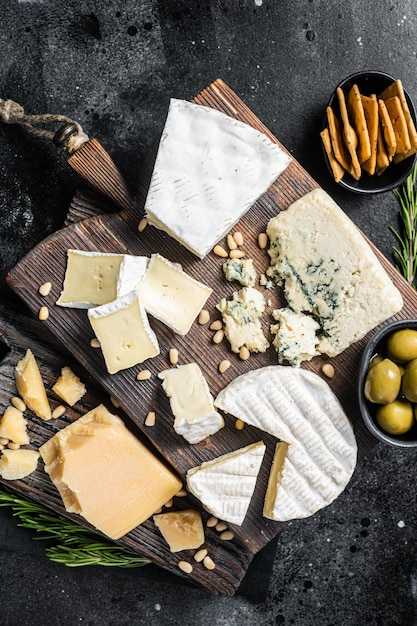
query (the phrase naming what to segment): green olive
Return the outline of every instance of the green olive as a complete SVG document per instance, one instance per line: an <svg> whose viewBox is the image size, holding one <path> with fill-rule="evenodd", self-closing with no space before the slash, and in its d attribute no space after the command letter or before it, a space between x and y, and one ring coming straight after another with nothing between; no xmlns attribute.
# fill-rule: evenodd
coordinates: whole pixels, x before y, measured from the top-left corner
<svg viewBox="0 0 417 626"><path fill-rule="evenodd" d="M417 359L417 330L409 329L405 329L394 332L388 339L387 344L387 353L389 358L397 362L408 362Z"/></svg>
<svg viewBox="0 0 417 626"><path fill-rule="evenodd" d="M410 430L414 422L414 418L413 407L411 403L405 400L396 400L388 404L378 407L376 418L378 425L387 433L395 435L400 435Z"/></svg>
<svg viewBox="0 0 417 626"><path fill-rule="evenodd" d="M417 359L415 359L406 366L402 379L402 383L401 388L402 392L407 399L411 402L417 402Z"/></svg>
<svg viewBox="0 0 417 626"><path fill-rule="evenodd" d="M370 369L376 365L377 363L381 362L384 358L385 357L380 354L377 354L373 356L369 364L369 369Z"/></svg>
<svg viewBox="0 0 417 626"><path fill-rule="evenodd" d="M401 385L401 372L397 364L386 358L374 364L368 371L364 388L364 392L365 396L370 402L380 404L387 404L394 401L397 397L399 393Z"/></svg>

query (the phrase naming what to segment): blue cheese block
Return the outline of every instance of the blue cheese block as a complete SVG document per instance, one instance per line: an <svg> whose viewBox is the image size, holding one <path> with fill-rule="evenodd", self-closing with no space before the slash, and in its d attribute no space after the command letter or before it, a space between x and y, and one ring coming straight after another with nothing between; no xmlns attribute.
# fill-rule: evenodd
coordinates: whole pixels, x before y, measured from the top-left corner
<svg viewBox="0 0 417 626"><path fill-rule="evenodd" d="M270 345L263 332L260 319L265 309L265 299L261 292L252 287L244 287L239 291L233 293L231 299L224 298L218 303L217 308L221 313L224 325L224 331L226 336L230 343L232 352L238 353L243 345L251 352L264 352L268 349Z"/></svg>
<svg viewBox="0 0 417 626"><path fill-rule="evenodd" d="M278 355L278 360L281 365L286 360L291 366L299 366L301 362L310 360L319 353L317 348L319 341L317 333L320 329L320 325L312 316L296 313L288 307L273 311L273 317L279 323L275 325L271 325L271 332L274 336L273 345L277 351Z"/></svg>
<svg viewBox="0 0 417 626"><path fill-rule="evenodd" d="M151 181L145 205L146 218L150 224L166 232L198 257L203 258L246 212L257 199L265 192L291 161L290 157L265 135L248 125L212 108L177 99L171 99L167 118L161 138Z"/></svg>

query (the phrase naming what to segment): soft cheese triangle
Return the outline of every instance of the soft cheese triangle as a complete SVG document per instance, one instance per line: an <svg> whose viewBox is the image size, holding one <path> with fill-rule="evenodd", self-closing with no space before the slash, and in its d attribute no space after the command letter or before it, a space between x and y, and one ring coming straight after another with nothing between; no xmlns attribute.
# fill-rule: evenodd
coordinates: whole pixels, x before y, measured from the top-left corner
<svg viewBox="0 0 417 626"><path fill-rule="evenodd" d="M148 222L167 233L200 258L204 257L211 249L233 226L288 165L292 159L264 134L248 125L212 108L177 99L171 99L167 118L161 138L145 207Z"/></svg>
<svg viewBox="0 0 417 626"><path fill-rule="evenodd" d="M267 231L271 244L269 251L271 266L266 273L284 284L285 295L291 309L298 314L299 322L304 315L314 316L319 325L317 352L333 356L340 353L350 345L364 337L373 328L398 312L403 306L402 297L366 241L352 221L323 189L315 189L292 204L289 208L270 220ZM280 328L281 338L280 343L284 346L294 341L291 332L286 336L285 327ZM281 362L286 356L275 342Z"/></svg>
<svg viewBox="0 0 417 626"><path fill-rule="evenodd" d="M351 425L338 400L326 382L314 373L305 370L277 365L264 367L239 376L223 389L215 400L215 406L247 423L273 435L288 444L282 467L273 477L277 482L274 489L276 494L272 502L267 499L265 503L264 515L272 520L283 521L307 517L331 503L343 490L349 481L355 468L357 456L357 445Z"/></svg>
<svg viewBox="0 0 417 626"><path fill-rule="evenodd" d="M206 462L199 466L191 469L187 472L187 489L201 501L206 509L213 515L224 521L238 525L242 524L246 515L255 487L257 478L266 448L264 442L260 441Z"/></svg>

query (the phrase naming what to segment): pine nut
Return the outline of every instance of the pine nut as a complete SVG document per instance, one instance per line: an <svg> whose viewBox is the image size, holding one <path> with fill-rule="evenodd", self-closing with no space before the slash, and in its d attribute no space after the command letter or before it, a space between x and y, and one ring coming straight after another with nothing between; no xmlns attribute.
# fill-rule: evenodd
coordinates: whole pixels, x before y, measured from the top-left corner
<svg viewBox="0 0 417 626"><path fill-rule="evenodd" d="M193 571L193 567L192 564L186 561L179 561L178 564L178 568L184 572L189 574L190 573Z"/></svg>
<svg viewBox="0 0 417 626"><path fill-rule="evenodd" d="M264 232L258 234L258 244L259 248L264 249L267 247L268 243L268 237L266 233Z"/></svg>
<svg viewBox="0 0 417 626"><path fill-rule="evenodd" d="M175 348L171 348L169 351L169 360L172 365L177 365L178 363L178 350Z"/></svg>
<svg viewBox="0 0 417 626"><path fill-rule="evenodd" d="M232 234L228 234L227 237L227 244L229 248L229 250L236 250L237 248L237 244Z"/></svg>
<svg viewBox="0 0 417 626"><path fill-rule="evenodd" d="M7 446L8 442L9 444L9 439L4 437L0 437L0 444L4 446Z"/></svg>
<svg viewBox="0 0 417 626"><path fill-rule="evenodd" d="M208 551L206 548L202 548L195 553L193 559L197 562L201 562L207 556L208 552Z"/></svg>
<svg viewBox="0 0 417 626"><path fill-rule="evenodd" d="M229 254L229 257L233 259L233 258L240 259L238 258L242 258L245 256L245 252L241 250L237 249L233 250L231 250Z"/></svg>
<svg viewBox="0 0 417 626"><path fill-rule="evenodd" d="M174 495L177 497L183 497L187 496L187 490L185 489L181 489Z"/></svg>
<svg viewBox="0 0 417 626"><path fill-rule="evenodd" d="M203 560L203 565L207 568L205 569L212 570L216 568L214 561L208 556L206 556Z"/></svg>
<svg viewBox="0 0 417 626"><path fill-rule="evenodd" d="M160 507L157 511L156 510L154 514L160 514L162 511L162 507Z"/></svg>
<svg viewBox="0 0 417 626"><path fill-rule="evenodd" d="M215 527L216 525L219 521L217 517L213 516L212 516L208 518L206 522L206 526L209 528Z"/></svg>
<svg viewBox="0 0 417 626"><path fill-rule="evenodd" d="M250 356L250 352L246 346L242 346L240 349L239 354L241 360L247 360Z"/></svg>
<svg viewBox="0 0 417 626"><path fill-rule="evenodd" d="M333 365L329 363L325 363L322 367L322 371L325 376L331 379L334 377L335 373L334 367Z"/></svg>
<svg viewBox="0 0 417 626"><path fill-rule="evenodd" d="M222 521L220 521L216 524L215 529L219 532L221 532L227 529L227 525Z"/></svg>
<svg viewBox="0 0 417 626"><path fill-rule="evenodd" d="M27 408L25 402L19 397L15 396L10 399L11 404L18 410L23 413L26 409Z"/></svg>
<svg viewBox="0 0 417 626"><path fill-rule="evenodd" d="M2 451L3 450L5 446L2 444L0 444L0 451Z"/></svg>
<svg viewBox="0 0 417 626"><path fill-rule="evenodd" d="M229 360L225 359L226 360L221 361L218 368L220 373L224 373L230 368L231 364Z"/></svg>
<svg viewBox="0 0 417 626"><path fill-rule="evenodd" d="M244 242L244 239L242 233L239 231L238 231L233 234L233 237L235 241L238 246L242 246Z"/></svg>
<svg viewBox="0 0 417 626"><path fill-rule="evenodd" d="M216 321L212 322L209 328L212 330L219 330L223 328L223 325L221 320L214 320Z"/></svg>
<svg viewBox="0 0 417 626"><path fill-rule="evenodd" d="M138 226L138 230L139 232L143 232L146 227L148 223L148 221L144 216L139 222Z"/></svg>
<svg viewBox="0 0 417 626"><path fill-rule="evenodd" d="M116 408L120 408L120 405L117 399L112 396L110 396L110 400L114 407Z"/></svg>
<svg viewBox="0 0 417 626"><path fill-rule="evenodd" d="M217 344L221 343L224 337L224 331L225 330L221 329L217 331L216 332L213 337L213 339L212 339L215 344Z"/></svg>
<svg viewBox="0 0 417 626"><path fill-rule="evenodd" d="M92 338L90 342L90 346L93 348L99 348L102 346L97 338Z"/></svg>
<svg viewBox="0 0 417 626"><path fill-rule="evenodd" d="M173 498L171 498L163 505L167 508L171 508L173 505Z"/></svg>
<svg viewBox="0 0 417 626"><path fill-rule="evenodd" d="M226 530L219 535L219 536L221 540L228 541L232 540L234 538L234 534L233 532L229 530Z"/></svg>
<svg viewBox="0 0 417 626"><path fill-rule="evenodd" d="M152 411L148 413L144 423L145 423L146 426L151 427L155 425L156 420L156 416L155 412Z"/></svg>
<svg viewBox="0 0 417 626"><path fill-rule="evenodd" d="M226 258L228 255L227 251L221 246L220 245L216 245L213 250L214 254L220 257Z"/></svg>
<svg viewBox="0 0 417 626"><path fill-rule="evenodd" d="M151 377L151 372L147 369L143 370L142 370L137 373L136 379L141 381L145 380L149 380Z"/></svg>
<svg viewBox="0 0 417 626"><path fill-rule="evenodd" d="M209 322L210 318L210 315L208 311L204 309L203 308L200 312L198 319L199 324L203 325Z"/></svg>
<svg viewBox="0 0 417 626"><path fill-rule="evenodd" d="M12 450L16 450L20 449L20 445L21 444L10 441L7 445L8 448Z"/></svg>
<svg viewBox="0 0 417 626"><path fill-rule="evenodd" d="M243 430L245 423L240 419L236 419L236 420L234 425L237 430Z"/></svg>
<svg viewBox="0 0 417 626"><path fill-rule="evenodd" d="M52 414L52 418L56 419L57 418L61 417L65 413L66 409L64 405L59 405L53 410Z"/></svg>
<svg viewBox="0 0 417 626"><path fill-rule="evenodd" d="M50 292L52 287L52 283L50 282L45 282L39 287L38 291L40 295L46 297Z"/></svg>
<svg viewBox="0 0 417 626"><path fill-rule="evenodd" d="M38 318L39 320L44 321L49 318L49 311L48 307L44 306L43 306L39 309Z"/></svg>

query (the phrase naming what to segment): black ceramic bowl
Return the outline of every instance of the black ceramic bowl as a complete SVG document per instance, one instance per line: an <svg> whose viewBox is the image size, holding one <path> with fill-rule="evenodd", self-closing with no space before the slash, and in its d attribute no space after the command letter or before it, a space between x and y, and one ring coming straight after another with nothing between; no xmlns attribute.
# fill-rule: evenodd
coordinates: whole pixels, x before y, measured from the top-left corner
<svg viewBox="0 0 417 626"><path fill-rule="evenodd" d="M411 319L407 320L398 320L387 324L382 328L371 338L362 355L359 368L357 390L361 414L365 424L370 432L379 440L393 446L406 448L417 447L417 422L415 422L413 427L408 432L401 435L391 435L382 430L376 422L376 412L378 405L371 403L365 398L364 391L364 386L370 362L375 355L379 354L386 355L386 342L388 338L393 332L404 329L410 329L417 330L417 319Z"/></svg>
<svg viewBox="0 0 417 626"><path fill-rule="evenodd" d="M391 163L380 176L376 174L371 176L364 172L358 181L346 173L338 184L348 190L362 194L375 194L390 191L399 186L412 171L417 155L413 155L398 164ZM328 103L339 117L339 105L336 90L339 86L346 95L353 85L357 84L360 92L364 95L379 94L396 80L396 79L385 73L376 71L362 71L348 77L338 84ZM412 119L416 124L416 111L413 102L404 87L404 92ZM326 164L333 179L331 167L326 153L323 148ZM327 115L324 116L323 128L327 126Z"/></svg>

